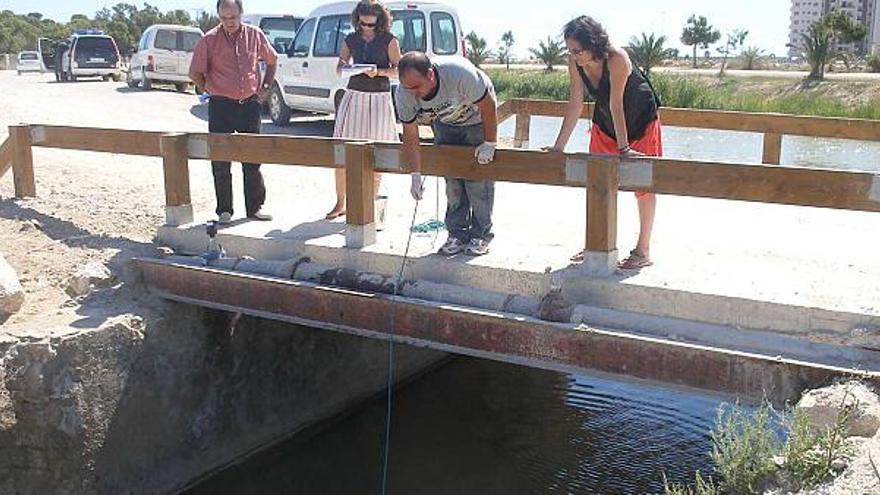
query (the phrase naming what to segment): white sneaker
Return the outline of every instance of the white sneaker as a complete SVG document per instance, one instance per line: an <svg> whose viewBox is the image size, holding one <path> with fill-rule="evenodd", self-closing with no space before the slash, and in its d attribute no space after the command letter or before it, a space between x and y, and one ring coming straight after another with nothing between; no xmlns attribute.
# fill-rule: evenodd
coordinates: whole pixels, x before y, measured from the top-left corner
<svg viewBox="0 0 880 495"><path fill-rule="evenodd" d="M446 242L440 249L439 252L446 255L453 255L457 254L461 252L465 249L465 244L461 241L454 237L450 237Z"/></svg>
<svg viewBox="0 0 880 495"><path fill-rule="evenodd" d="M223 225L227 225L231 223L232 215L228 212L224 212L219 215L219 224Z"/></svg>
<svg viewBox="0 0 880 495"><path fill-rule="evenodd" d="M481 256L485 255L489 253L489 242L482 239L473 238L465 249L468 254L475 256Z"/></svg>

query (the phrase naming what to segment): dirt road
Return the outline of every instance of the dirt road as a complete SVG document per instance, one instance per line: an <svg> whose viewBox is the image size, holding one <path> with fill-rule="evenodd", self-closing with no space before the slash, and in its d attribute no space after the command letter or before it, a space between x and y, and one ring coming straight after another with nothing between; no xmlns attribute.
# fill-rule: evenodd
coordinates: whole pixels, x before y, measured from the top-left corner
<svg viewBox="0 0 880 495"><path fill-rule="evenodd" d="M156 254L152 241L157 227L164 222L164 205L161 159L155 158L42 149L34 148L34 159L38 198L24 201L9 201L14 194L11 172L0 180L0 249L21 277L27 297L24 309L2 325L1 333L33 334L43 328L56 327L123 312L131 302L116 294L99 294L82 301L74 301L65 292L69 278L77 268L90 261L105 261L118 276L124 275L124 263L133 256ZM7 96L0 100L0 140L6 140L9 125L21 123L87 126L162 131L206 131L207 108L199 105L196 95L175 93L171 88L149 91L133 90L120 83L84 80L76 83L56 83L50 75L18 75L13 71L0 71L0 93ZM266 178L271 190L279 183L295 183L290 190L306 187L326 195L329 210L333 186L327 171L294 173L290 168L266 167ZM196 212L213 210L213 185L209 166L202 162L192 166L192 193ZM293 126L281 129L267 123L263 132L326 135L332 134L332 121L325 117L299 116ZM234 166L237 206L242 207L240 168ZM288 207L284 198L270 195L269 209Z"/></svg>

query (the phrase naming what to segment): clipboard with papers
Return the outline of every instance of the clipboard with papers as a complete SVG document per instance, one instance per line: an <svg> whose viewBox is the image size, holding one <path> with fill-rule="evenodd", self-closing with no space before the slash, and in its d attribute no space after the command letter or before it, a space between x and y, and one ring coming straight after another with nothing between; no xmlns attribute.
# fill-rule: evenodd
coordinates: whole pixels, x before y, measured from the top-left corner
<svg viewBox="0 0 880 495"><path fill-rule="evenodd" d="M377 66L374 64L353 64L343 66L341 70L343 76L348 77L357 76L355 75L365 74L372 71L377 70Z"/></svg>

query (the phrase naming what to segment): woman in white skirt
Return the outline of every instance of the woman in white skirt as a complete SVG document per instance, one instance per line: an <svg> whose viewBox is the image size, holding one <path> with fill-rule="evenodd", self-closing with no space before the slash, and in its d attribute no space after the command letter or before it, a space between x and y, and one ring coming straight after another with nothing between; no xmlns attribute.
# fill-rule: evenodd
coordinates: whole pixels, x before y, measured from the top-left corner
<svg viewBox="0 0 880 495"><path fill-rule="evenodd" d="M397 66L401 57L400 43L390 31L392 18L388 9L377 0L362 0L352 12L352 21L355 31L346 37L340 51L337 73L342 76L343 68L353 63L375 65L376 69L351 77L336 114L334 138L360 139L399 142L391 92L390 78L397 77ZM346 207L345 173L343 169L336 169L336 190L337 200L333 209L326 216L327 220L345 215ZM375 190L378 195L381 175L375 174Z"/></svg>

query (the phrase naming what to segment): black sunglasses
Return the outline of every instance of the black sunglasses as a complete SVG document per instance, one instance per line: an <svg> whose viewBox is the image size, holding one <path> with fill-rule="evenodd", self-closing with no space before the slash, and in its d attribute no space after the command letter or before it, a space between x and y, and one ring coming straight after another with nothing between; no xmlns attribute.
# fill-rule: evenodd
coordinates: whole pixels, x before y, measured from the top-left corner
<svg viewBox="0 0 880 495"><path fill-rule="evenodd" d="M377 23L367 23L362 21L358 23L361 25L359 26L370 28L375 28L377 25Z"/></svg>

